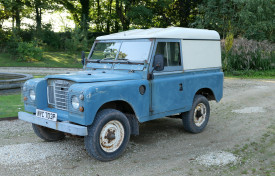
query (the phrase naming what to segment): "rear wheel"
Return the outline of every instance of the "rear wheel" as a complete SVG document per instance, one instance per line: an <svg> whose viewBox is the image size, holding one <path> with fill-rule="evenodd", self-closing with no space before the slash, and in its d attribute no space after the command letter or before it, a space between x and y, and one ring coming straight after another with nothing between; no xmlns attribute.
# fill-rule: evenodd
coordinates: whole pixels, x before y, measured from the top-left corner
<svg viewBox="0 0 275 176"><path fill-rule="evenodd" d="M207 124L209 119L210 113L210 106L208 101L207 98L201 95L196 95L194 99L193 104L191 110L182 114L182 120L184 129L189 132L194 133L199 133L203 131Z"/></svg>
<svg viewBox="0 0 275 176"><path fill-rule="evenodd" d="M33 129L36 135L42 139L46 141L56 141L61 140L65 138L65 134L63 132L57 131L56 130L41 126L40 125L32 124Z"/></svg>
<svg viewBox="0 0 275 176"><path fill-rule="evenodd" d="M88 127L88 136L85 136L84 141L85 139L85 146L87 151L89 155L101 161L108 161L116 159L122 155L126 148L129 141L130 135L130 125L128 120L126 116L121 112L117 110L113 109L106 109L99 112L96 117L92 125Z"/></svg>

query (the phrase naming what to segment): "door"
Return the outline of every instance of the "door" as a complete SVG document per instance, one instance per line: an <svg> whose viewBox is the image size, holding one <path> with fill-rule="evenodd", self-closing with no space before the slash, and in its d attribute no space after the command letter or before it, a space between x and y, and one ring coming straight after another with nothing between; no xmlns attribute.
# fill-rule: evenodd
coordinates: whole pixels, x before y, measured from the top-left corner
<svg viewBox="0 0 275 176"><path fill-rule="evenodd" d="M156 40L156 43L153 56L157 54L162 54L164 57L164 71L153 71L154 78L151 82L151 106L150 110L152 115L153 115L165 112L173 111L179 109L184 108L184 93L183 70L181 49L181 44L180 40L167 40L164 39L160 40Z"/></svg>

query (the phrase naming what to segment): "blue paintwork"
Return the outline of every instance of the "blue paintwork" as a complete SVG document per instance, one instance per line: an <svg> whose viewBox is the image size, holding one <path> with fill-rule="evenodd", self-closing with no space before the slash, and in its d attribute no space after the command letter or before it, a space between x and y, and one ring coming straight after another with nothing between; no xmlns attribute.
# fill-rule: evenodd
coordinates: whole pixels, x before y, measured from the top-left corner
<svg viewBox="0 0 275 176"><path fill-rule="evenodd" d="M23 93L28 99L25 103L25 110L29 112L35 113L37 108L58 113L58 121L67 121L86 126L91 125L100 107L106 103L114 101L123 101L129 104L132 108L139 122L143 122L182 112L189 111L192 105L193 99L197 91L203 88L211 89L214 94L216 101L220 101L223 94L223 73L220 68L213 69L195 70L187 72L182 71L170 72L154 72L154 80L147 80L147 74L152 68L152 64L143 63L145 64L134 65L136 64L100 63L89 63L84 67L86 70L79 72L67 74L45 76L45 78L28 80L25 84L26 89ZM74 82L69 89L68 98L69 112L48 107L47 96L47 79L60 79L69 80ZM80 94L84 94L84 101L80 100L80 106L84 106L84 113L73 109L70 102L73 95L79 96ZM29 89L34 89L36 93L36 99L33 103L30 99L29 94ZM144 95L140 95L139 88L142 85L146 86L146 90ZM36 118L36 123L45 123L41 119ZM19 113L19 119L23 114ZM182 90L180 90L180 83L182 86ZM91 68L97 68L96 70Z"/></svg>
<svg viewBox="0 0 275 176"><path fill-rule="evenodd" d="M45 93L47 88L47 84L46 79L42 78L35 78L37 79L32 79L25 82L24 86L27 87L27 91L23 92L22 96L27 97L27 102L26 100L24 104L25 106L25 110L31 112L35 112L37 108L39 109L43 109L47 107L47 104L44 102L47 102L47 94ZM32 88L33 89L37 95L35 101L32 101L30 97L29 96L29 92Z"/></svg>
<svg viewBox="0 0 275 176"><path fill-rule="evenodd" d="M89 71L83 71L69 74L55 75L51 75L44 77L47 79L63 79L70 80L76 82L82 83L99 82L111 81L128 80L135 80L143 78L141 74L128 74L129 70L124 71L104 70L97 70L93 71L91 70Z"/></svg>

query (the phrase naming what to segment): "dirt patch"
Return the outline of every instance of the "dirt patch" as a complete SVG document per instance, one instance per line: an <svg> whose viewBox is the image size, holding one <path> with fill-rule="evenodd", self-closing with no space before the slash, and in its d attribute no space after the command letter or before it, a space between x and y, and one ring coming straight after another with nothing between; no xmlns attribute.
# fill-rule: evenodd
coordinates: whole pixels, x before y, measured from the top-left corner
<svg viewBox="0 0 275 176"><path fill-rule="evenodd" d="M55 156L55 157L59 157L69 155L78 151L82 149L74 143L73 143L66 141L62 141L64 142L46 143L27 143L19 144L7 145L0 147L0 163L3 163L3 165L13 165L24 164L32 162L34 162L42 160L46 160L47 158Z"/></svg>
<svg viewBox="0 0 275 176"><path fill-rule="evenodd" d="M261 113L265 112L264 108L262 107L246 107L246 108L234 110L232 110L232 112L244 114L253 113Z"/></svg>
<svg viewBox="0 0 275 176"><path fill-rule="evenodd" d="M211 152L203 155L196 158L196 160L199 164L207 166L223 166L229 164L236 164L238 160L238 157L237 157L233 154L229 152L222 151L219 151L215 152Z"/></svg>

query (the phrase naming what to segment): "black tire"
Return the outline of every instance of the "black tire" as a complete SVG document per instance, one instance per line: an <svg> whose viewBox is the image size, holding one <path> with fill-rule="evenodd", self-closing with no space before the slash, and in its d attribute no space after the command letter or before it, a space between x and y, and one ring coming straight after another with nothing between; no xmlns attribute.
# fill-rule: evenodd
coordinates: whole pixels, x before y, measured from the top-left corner
<svg viewBox="0 0 275 176"><path fill-rule="evenodd" d="M189 132L194 133L199 133L203 131L207 124L210 116L210 106L208 101L207 98L201 95L196 95L194 98L192 107L190 111L183 113L182 114L182 120L184 129Z"/></svg>
<svg viewBox="0 0 275 176"><path fill-rule="evenodd" d="M56 141L61 140L65 138L65 134L63 132L57 131L56 130L41 126L40 125L32 124L33 129L36 135L42 139L49 142L54 141Z"/></svg>
<svg viewBox="0 0 275 176"><path fill-rule="evenodd" d="M110 161L116 159L122 155L126 148L128 144L130 137L131 130L129 121L125 115L121 112L117 110L111 109L104 109L97 114L95 119L92 125L88 126L88 136L85 136L84 140L86 149L89 155L100 161ZM111 144L114 143L114 145Z"/></svg>

